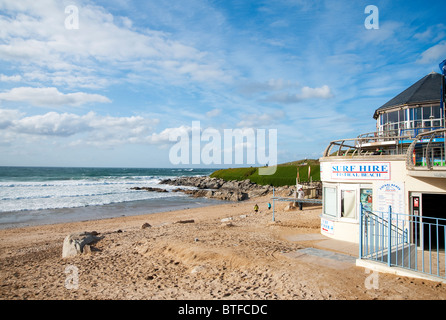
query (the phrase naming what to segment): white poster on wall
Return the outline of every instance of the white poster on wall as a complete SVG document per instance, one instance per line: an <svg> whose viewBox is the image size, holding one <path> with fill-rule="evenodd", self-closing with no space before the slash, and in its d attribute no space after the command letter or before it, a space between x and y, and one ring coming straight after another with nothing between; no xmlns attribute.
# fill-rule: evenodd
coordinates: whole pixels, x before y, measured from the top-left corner
<svg viewBox="0 0 446 320"><path fill-rule="evenodd" d="M377 204L376 211L383 212L387 213L391 205L393 213L405 213L404 183L391 181L392 182L383 182L378 184L377 195Z"/></svg>
<svg viewBox="0 0 446 320"><path fill-rule="evenodd" d="M334 225L333 221L327 220L322 218L321 221L321 230L329 234L334 234Z"/></svg>

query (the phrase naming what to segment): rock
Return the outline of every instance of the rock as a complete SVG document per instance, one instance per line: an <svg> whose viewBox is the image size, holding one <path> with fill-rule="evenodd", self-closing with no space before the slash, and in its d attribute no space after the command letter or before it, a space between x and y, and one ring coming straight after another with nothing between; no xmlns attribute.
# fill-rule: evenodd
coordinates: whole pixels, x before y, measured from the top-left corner
<svg viewBox="0 0 446 320"><path fill-rule="evenodd" d="M205 270L206 268L203 266L198 266L194 267L191 271L191 274L193 274L201 272Z"/></svg>
<svg viewBox="0 0 446 320"><path fill-rule="evenodd" d="M82 232L78 233L74 233L69 235L64 239L62 253L62 258L68 258L73 257L84 252L84 247L98 241L103 238L97 236L97 232ZM89 245L87 251L91 252L91 247L90 249Z"/></svg>
<svg viewBox="0 0 446 320"><path fill-rule="evenodd" d="M134 190L139 190L137 191L143 190L151 192L168 192L168 190L160 188L148 187L133 187L129 189Z"/></svg>
<svg viewBox="0 0 446 320"><path fill-rule="evenodd" d="M148 223L144 223L141 228L142 229L150 228L152 226Z"/></svg>
<svg viewBox="0 0 446 320"><path fill-rule="evenodd" d="M196 221L192 220L180 220L175 222L175 223L182 224L193 223Z"/></svg>
<svg viewBox="0 0 446 320"><path fill-rule="evenodd" d="M231 222L226 222L228 223L224 223L220 226L223 227L234 227L235 225Z"/></svg>
<svg viewBox="0 0 446 320"><path fill-rule="evenodd" d="M295 202L290 202L284 209L284 211L289 211L296 210L297 208L297 203Z"/></svg>

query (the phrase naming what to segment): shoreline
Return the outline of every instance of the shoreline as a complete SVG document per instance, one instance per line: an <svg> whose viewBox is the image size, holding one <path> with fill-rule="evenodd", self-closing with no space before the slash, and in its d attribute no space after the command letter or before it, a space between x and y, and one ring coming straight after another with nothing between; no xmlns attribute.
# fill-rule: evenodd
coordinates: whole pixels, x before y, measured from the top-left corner
<svg viewBox="0 0 446 320"><path fill-rule="evenodd" d="M175 211L214 205L222 204L227 201L202 198L198 199L187 196L178 196L169 198L158 198L142 200L138 200L100 205L94 205L82 207L33 210L6 212L1 212L2 220L6 220L4 216L11 216L7 222L0 222L0 230L45 225L58 224L96 220L107 219L125 216L150 215L150 214Z"/></svg>
<svg viewBox="0 0 446 320"><path fill-rule="evenodd" d="M147 192L165 194L169 196L154 197L147 199L116 202L107 204L60 208L0 212L0 229L17 228L31 226L92 220L122 216L129 214L134 215L149 214L205 206L227 202L232 203L265 196L272 196L273 187L266 185L259 185L248 180L239 181L235 180L226 181L221 179L205 176L183 176L172 178L161 179L156 187L141 186L128 188L136 192ZM286 196L294 194L294 186L278 187L276 194L282 193Z"/></svg>
<svg viewBox="0 0 446 320"><path fill-rule="evenodd" d="M379 274L379 289L366 289L365 282L368 275L353 263L341 263L301 253L303 249L324 249L324 237L320 235L320 206L304 206L304 210L284 211L285 203L277 204L275 215L276 221L272 223L272 212L265 207L271 197L267 196L237 202L183 210L87 221L0 230L0 300L30 300L60 299L79 300L227 300L305 300L440 299L446 299L446 286L439 283L384 274ZM91 246L91 251L71 258L62 259L62 246L64 238L70 233L96 231L102 239ZM67 288L67 267L74 268L78 275L78 288ZM255 215L253 207L257 202L261 211ZM151 227L141 228L147 222Z"/></svg>

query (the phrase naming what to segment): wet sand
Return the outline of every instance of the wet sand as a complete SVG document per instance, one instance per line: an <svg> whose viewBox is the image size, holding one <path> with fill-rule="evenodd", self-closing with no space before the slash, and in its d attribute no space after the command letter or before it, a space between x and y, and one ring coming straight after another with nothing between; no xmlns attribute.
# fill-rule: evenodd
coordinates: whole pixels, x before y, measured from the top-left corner
<svg viewBox="0 0 446 320"><path fill-rule="evenodd" d="M272 213L266 205L270 198L264 198L177 211L88 221L0 230L0 299L7 300L31 299L36 300L56 299L85 300L109 299L118 300L226 300L369 300L373 299L392 300L446 300L446 285L436 282L378 273L371 288L369 274L352 262L324 263L323 258L308 258L311 250L320 248L320 206L305 206L303 211L284 211L285 203L276 204L275 222L272 222ZM91 252L67 259L62 259L62 243L67 234L83 231L96 231L103 238L92 246ZM253 207L257 202L261 211L255 215ZM149 223L151 227L141 228L144 223Z"/></svg>

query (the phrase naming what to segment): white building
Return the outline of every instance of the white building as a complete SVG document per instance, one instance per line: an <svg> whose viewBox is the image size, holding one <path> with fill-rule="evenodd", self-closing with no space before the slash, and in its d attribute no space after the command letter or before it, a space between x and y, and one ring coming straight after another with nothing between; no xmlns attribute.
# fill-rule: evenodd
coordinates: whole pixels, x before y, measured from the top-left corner
<svg viewBox="0 0 446 320"><path fill-rule="evenodd" d="M369 213L381 219L382 225L376 228L387 228L385 218L390 206L393 213L408 215L395 224L395 216L391 217L392 224L401 229L407 243L411 243L418 247L432 243L444 249L446 241L444 221L433 232L415 223L425 217L446 218L446 194L445 137L446 133L444 105L440 103L444 81L444 75L432 72L421 79L375 111L376 132L364 134L356 138L336 140L330 143L321 159L321 178L323 185L323 211L321 217L321 233L335 239L358 243L367 231L360 226L360 217Z"/></svg>

